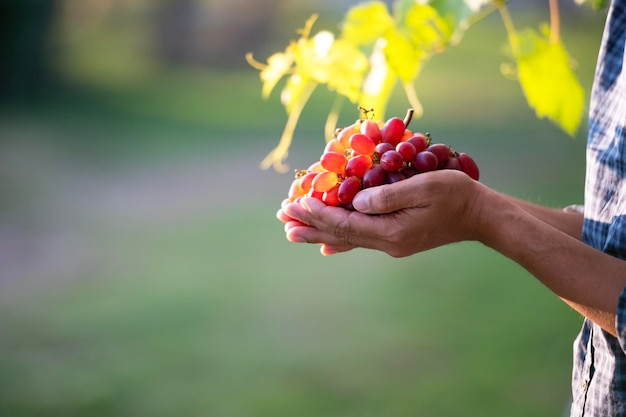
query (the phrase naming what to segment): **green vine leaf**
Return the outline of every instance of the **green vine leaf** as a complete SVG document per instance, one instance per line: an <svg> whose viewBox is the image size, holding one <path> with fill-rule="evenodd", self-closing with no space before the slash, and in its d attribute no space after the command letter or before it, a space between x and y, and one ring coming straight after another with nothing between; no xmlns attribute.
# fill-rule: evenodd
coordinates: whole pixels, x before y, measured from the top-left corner
<svg viewBox="0 0 626 417"><path fill-rule="evenodd" d="M458 43L468 28L495 10L499 10L508 34L513 64L505 68L514 68L507 74L518 79L529 106L533 108L539 118L548 118L570 135L575 134L582 119L584 107L584 92L573 71L570 58L559 37L558 22L558 10L555 0L550 1L552 33L547 28L540 33L529 29L520 33L516 31L506 6L507 0L394 0L391 14L385 2L373 0L350 7L340 27L339 37L328 31L321 31L311 37L312 28L317 16L313 15L299 32L300 38L290 43L285 50L271 55L265 65L255 60L251 54L246 55L248 62L260 72L263 98L268 98L282 78L288 78L281 92L281 101L287 111L288 119L278 145L262 162L263 169L271 166L280 171L287 170L285 162L300 114L317 86L322 85L337 93L337 99L329 114L324 133L333 132L339 112L339 104L345 99L362 107L375 110L376 117L382 120L395 86L400 83L416 117L422 115L422 107L417 95L416 80L431 57ZM596 8L605 7L608 0L575 0Z"/></svg>
<svg viewBox="0 0 626 417"><path fill-rule="evenodd" d="M369 58L370 69L364 80L359 103L363 108L374 109L377 118L383 118L385 113L386 107L394 87L397 82L398 78L397 74L389 68L388 62L386 57L385 50L387 43L384 39L380 39L375 44L372 52Z"/></svg>
<svg viewBox="0 0 626 417"><path fill-rule="evenodd" d="M389 68L404 82L412 81L416 79L423 65L423 61L426 57L426 52L422 49L417 48L407 37L402 35L398 30L389 31L385 39L385 45L384 49L385 55Z"/></svg>
<svg viewBox="0 0 626 417"><path fill-rule="evenodd" d="M436 9L429 5L415 3L411 6L403 10L406 12L398 16L400 26L402 31L407 33L413 45L429 55L443 51L450 40L451 33L451 29L448 23L444 20Z"/></svg>
<svg viewBox="0 0 626 417"><path fill-rule="evenodd" d="M577 5L578 4L587 4L591 6L594 10L599 10L605 8L608 4L608 0L576 0Z"/></svg>
<svg viewBox="0 0 626 417"><path fill-rule="evenodd" d="M575 135L580 124L584 108L584 91L573 71L570 58L561 41L550 42L549 35L545 30L542 35L531 29L526 29L518 34L519 48L516 58L518 79L528 103L536 112L537 117L542 118L547 117L571 136Z"/></svg>
<svg viewBox="0 0 626 417"><path fill-rule="evenodd" d="M319 84L326 84L329 89L348 98L353 104L357 102L364 77L369 65L367 58L356 46L342 39L335 40L333 33L326 31L322 31L317 34L300 48L297 52L295 60L297 71L303 78L310 79Z"/></svg>
<svg viewBox="0 0 626 417"><path fill-rule="evenodd" d="M384 36L386 32L394 27L395 23L389 12L385 3L377 1L370 2L354 6L350 8L345 18L342 28L341 38L355 45L371 45Z"/></svg>

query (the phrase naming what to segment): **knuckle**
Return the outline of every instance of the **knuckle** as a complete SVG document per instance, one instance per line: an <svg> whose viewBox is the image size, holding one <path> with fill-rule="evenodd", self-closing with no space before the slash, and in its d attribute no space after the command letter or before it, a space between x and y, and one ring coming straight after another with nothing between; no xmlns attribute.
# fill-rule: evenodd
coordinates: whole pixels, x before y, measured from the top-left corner
<svg viewBox="0 0 626 417"><path fill-rule="evenodd" d="M397 195L393 190L386 186L381 186L377 191L377 195L371 200L373 201L376 209L381 209L385 210L389 207L395 207L397 199Z"/></svg>
<svg viewBox="0 0 626 417"><path fill-rule="evenodd" d="M348 217L341 220L333 226L333 234L343 245L350 246L352 245L352 229L350 225L349 217Z"/></svg>

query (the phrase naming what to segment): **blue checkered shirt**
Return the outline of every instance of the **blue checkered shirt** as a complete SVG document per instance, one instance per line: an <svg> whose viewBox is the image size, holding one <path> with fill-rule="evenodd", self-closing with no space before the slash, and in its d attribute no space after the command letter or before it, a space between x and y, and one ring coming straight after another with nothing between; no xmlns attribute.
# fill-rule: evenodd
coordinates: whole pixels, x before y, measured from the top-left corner
<svg viewBox="0 0 626 417"><path fill-rule="evenodd" d="M583 229L583 240L594 248L626 260L626 72L623 68L626 43L626 0L614 0L609 9L598 61L590 105L585 196L585 217ZM618 338L614 338L589 320L585 320L582 328L574 344L574 363L572 379L573 401L571 408L571 417L626 416L626 290L621 295L616 320Z"/></svg>

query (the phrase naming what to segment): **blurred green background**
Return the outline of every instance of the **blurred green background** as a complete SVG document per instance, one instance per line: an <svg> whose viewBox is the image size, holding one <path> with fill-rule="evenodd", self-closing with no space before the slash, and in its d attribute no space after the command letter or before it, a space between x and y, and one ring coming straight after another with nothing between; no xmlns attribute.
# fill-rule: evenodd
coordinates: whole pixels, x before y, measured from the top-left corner
<svg viewBox="0 0 626 417"><path fill-rule="evenodd" d="M325 259L314 246L290 244L274 215L291 182L291 175L259 170L259 162L278 140L286 119L276 94L263 102L258 72L245 64L244 54L251 50L260 61L285 46L312 11L322 13L316 29L334 29L352 2L172 0L4 0L0 2L0 249L0 415L9 417L52 416L371 417L390 416L559 416L569 401L571 346L582 320L515 263L478 244L464 242L399 260L363 249ZM470 30L461 44L429 62L416 87L427 112L412 126L474 156L482 170L482 182L500 191L557 207L582 201L586 121L575 139L569 138L528 109L517 84L499 74L505 33L497 14ZM563 3L563 40L578 63L577 74L589 92L604 16ZM317 159L323 147L323 124L334 97L319 89L305 110L287 163L301 169ZM518 26L547 21L547 2L513 1L511 5ZM399 91L392 100L388 115L404 115L408 103ZM345 105L339 125L353 121L358 114Z"/></svg>

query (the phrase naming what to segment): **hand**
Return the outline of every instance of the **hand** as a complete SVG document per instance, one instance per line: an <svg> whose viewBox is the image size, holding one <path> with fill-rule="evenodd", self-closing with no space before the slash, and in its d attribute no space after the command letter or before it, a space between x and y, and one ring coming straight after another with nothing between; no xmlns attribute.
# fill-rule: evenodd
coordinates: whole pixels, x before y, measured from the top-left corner
<svg viewBox="0 0 626 417"><path fill-rule="evenodd" d="M321 253L327 255L347 251L357 247L376 249L395 257L403 257L449 243L465 240L478 240L480 233L480 217L484 192L487 188L460 171L443 170L416 175L397 183L361 190L352 202L357 212L327 205L315 198L304 198L298 203L291 203L285 200L277 214L278 219L285 222L286 238L291 241L322 244Z"/></svg>

